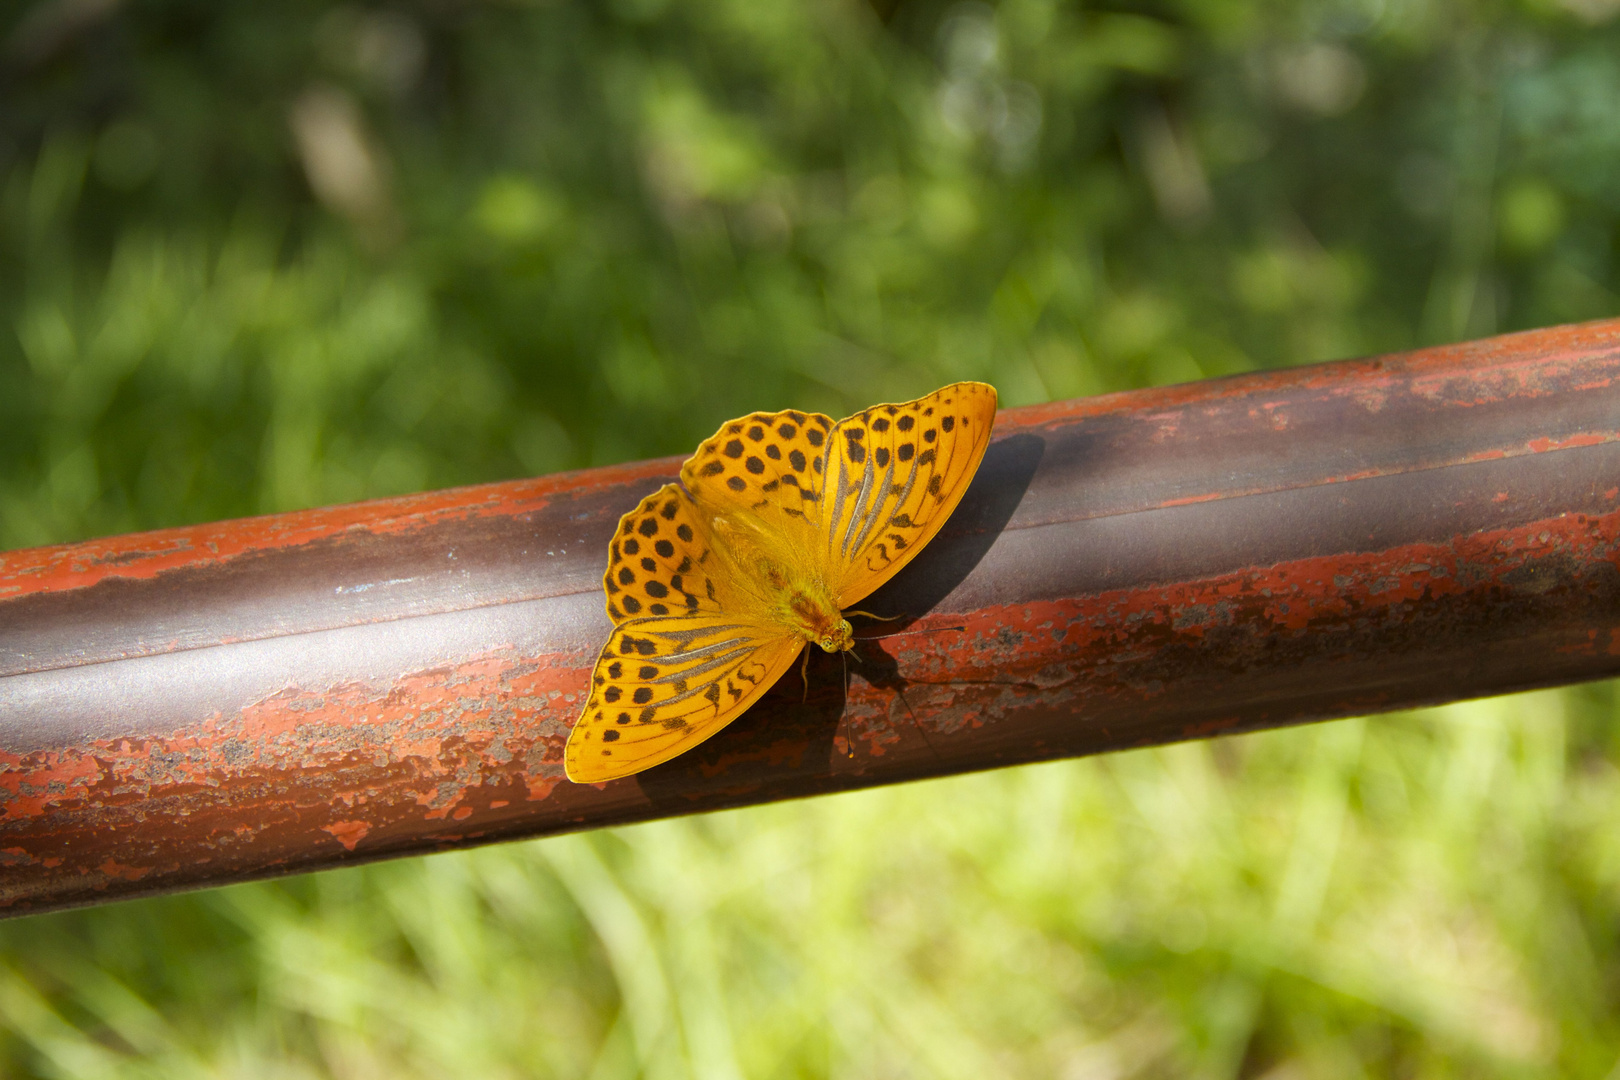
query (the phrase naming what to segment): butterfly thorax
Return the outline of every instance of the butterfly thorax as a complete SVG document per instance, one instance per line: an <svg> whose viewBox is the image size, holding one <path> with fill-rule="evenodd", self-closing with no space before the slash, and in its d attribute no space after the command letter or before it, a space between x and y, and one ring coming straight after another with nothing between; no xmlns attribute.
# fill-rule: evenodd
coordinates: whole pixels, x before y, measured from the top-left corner
<svg viewBox="0 0 1620 1080"><path fill-rule="evenodd" d="M811 596L804 593L795 593L789 599L788 606L794 619L795 628L811 643L819 646L828 653L853 649L853 636L851 624L843 618L835 605L824 605Z"/></svg>
<svg viewBox="0 0 1620 1080"><path fill-rule="evenodd" d="M849 650L853 644L852 628L841 612L833 595L823 582L798 570L790 564L779 562L768 555L760 554L756 560L756 571L769 590L768 599L773 609L772 614L775 620L791 628L810 643L819 646L829 653Z"/></svg>
<svg viewBox="0 0 1620 1080"><path fill-rule="evenodd" d="M752 515L732 514L710 518L709 528L723 557L745 571L734 578L753 582L759 591L753 599L770 621L790 628L795 634L829 652L846 651L853 647L853 633L849 622L843 618L836 598L826 583L808 569L809 560L795 556L790 546L793 538L763 530Z"/></svg>

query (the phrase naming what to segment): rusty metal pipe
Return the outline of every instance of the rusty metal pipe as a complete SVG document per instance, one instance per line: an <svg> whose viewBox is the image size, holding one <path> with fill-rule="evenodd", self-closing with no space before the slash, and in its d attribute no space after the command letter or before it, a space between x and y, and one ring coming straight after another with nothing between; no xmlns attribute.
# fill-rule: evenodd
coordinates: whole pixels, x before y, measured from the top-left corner
<svg viewBox="0 0 1620 1080"><path fill-rule="evenodd" d="M590 788L562 779L562 746L607 622L597 586L617 516L676 473L676 459L9 553L0 559L0 911L22 913L448 848L1597 678L1620 673L1620 320L1527 333L1458 346L1005 411L979 476L947 529L870 606L910 616L902 634L863 643L859 666L814 653L808 692L788 678L741 720L693 752L638 777Z"/></svg>

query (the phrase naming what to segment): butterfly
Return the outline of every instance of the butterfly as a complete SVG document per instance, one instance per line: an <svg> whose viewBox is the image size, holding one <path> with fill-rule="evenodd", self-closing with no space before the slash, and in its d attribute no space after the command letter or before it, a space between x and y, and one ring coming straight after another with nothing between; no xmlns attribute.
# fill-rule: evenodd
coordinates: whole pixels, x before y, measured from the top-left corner
<svg viewBox="0 0 1620 1080"><path fill-rule="evenodd" d="M607 613L615 626L595 665L586 702L565 746L565 774L576 783L596 783L631 775L668 760L715 734L757 700L812 643L830 653L852 649L854 634L844 613L898 572L939 530L965 492L987 449L998 400L993 386L960 381L909 403L876 405L837 422L824 415L799 411L757 412L725 424L683 464L679 483L667 484L622 517L614 535L603 580Z"/></svg>

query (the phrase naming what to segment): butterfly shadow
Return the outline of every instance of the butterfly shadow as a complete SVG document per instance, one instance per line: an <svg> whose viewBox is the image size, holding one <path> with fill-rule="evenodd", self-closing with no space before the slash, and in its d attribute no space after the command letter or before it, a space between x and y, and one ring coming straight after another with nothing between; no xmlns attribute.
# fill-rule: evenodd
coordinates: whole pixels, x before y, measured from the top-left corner
<svg viewBox="0 0 1620 1080"><path fill-rule="evenodd" d="M696 748L636 776L642 792L656 808L676 811L724 806L763 786L784 796L821 789L818 780L827 776L835 739L847 700L847 681L842 658L809 645L809 663L803 668L797 663L743 715Z"/></svg>
<svg viewBox="0 0 1620 1080"><path fill-rule="evenodd" d="M906 683L893 657L875 643L857 646L859 659L851 662L809 646L808 683L801 681L798 664L741 717L701 745L636 777L644 795L658 808L697 810L726 804L763 786L783 796L824 789L840 754L835 740L846 709L848 680L856 676L877 687L903 693ZM1021 432L991 444L973 481L946 526L903 570L859 605L862 609L899 618L886 624L856 617L858 641L903 631L906 625L937 607L978 567L1013 517L1043 458L1046 443L1038 436Z"/></svg>

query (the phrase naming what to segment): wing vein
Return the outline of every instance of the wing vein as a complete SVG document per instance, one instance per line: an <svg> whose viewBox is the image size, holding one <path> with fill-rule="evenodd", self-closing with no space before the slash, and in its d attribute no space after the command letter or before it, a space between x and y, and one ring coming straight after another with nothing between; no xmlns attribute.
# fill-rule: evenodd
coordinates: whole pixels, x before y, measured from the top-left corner
<svg viewBox="0 0 1620 1080"><path fill-rule="evenodd" d="M849 557L853 533L857 524L866 516L868 501L871 491L874 469L873 455L869 452L865 456L865 463L862 475L862 484L845 531L841 552L846 559Z"/></svg>

